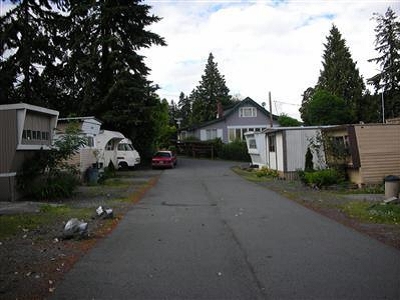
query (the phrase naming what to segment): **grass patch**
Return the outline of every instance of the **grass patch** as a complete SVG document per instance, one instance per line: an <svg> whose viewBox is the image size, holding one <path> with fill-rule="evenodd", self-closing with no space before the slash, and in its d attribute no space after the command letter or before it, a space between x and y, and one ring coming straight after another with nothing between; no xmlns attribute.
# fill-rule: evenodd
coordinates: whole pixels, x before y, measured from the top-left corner
<svg viewBox="0 0 400 300"><path fill-rule="evenodd" d="M33 214L28 214L4 215L0 216L0 239L2 239L21 233L41 227L52 224L55 222L66 221L71 218L76 218L80 219L89 218L93 213L92 209L82 208L77 209L69 207L65 205L55 206L46 204L40 207L40 212Z"/></svg>
<svg viewBox="0 0 400 300"><path fill-rule="evenodd" d="M104 181L103 185L109 187L117 187L122 188L129 187L131 183L117 178L111 178L113 179L108 179Z"/></svg>
<svg viewBox="0 0 400 300"><path fill-rule="evenodd" d="M400 222L400 205L394 204L388 204L384 205L379 203L371 205L372 204L368 202L364 202L354 201L346 204L342 206L342 210L349 216L357 219L361 221L372 223L389 224L393 224L398 225Z"/></svg>
<svg viewBox="0 0 400 300"><path fill-rule="evenodd" d="M380 185L373 185L365 186L360 188L346 189L341 190L342 193L345 194L384 194L385 192L385 188L383 184L378 184Z"/></svg>
<svg viewBox="0 0 400 300"><path fill-rule="evenodd" d="M255 171L250 171L243 169L239 167L233 167L232 170L233 171L237 174L241 176L247 180L254 182L263 182L272 180L274 178L262 176L258 176L258 174L255 169Z"/></svg>

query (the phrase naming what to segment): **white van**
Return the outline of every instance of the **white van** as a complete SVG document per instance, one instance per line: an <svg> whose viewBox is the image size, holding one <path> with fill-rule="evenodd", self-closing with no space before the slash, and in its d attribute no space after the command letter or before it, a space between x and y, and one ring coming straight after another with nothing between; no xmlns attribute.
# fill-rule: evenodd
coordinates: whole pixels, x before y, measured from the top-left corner
<svg viewBox="0 0 400 300"><path fill-rule="evenodd" d="M113 163L116 168L121 169L131 167L131 168L140 163L140 157L138 153L134 148L131 141L123 136L123 134L115 131L101 130L99 134L96 137L96 147L99 151L99 160L101 167L107 167L110 161Z"/></svg>
<svg viewBox="0 0 400 300"><path fill-rule="evenodd" d="M140 164L140 157L139 153L135 150L130 139L126 139L121 140L118 145L116 154L117 156L117 162L118 168L124 168L133 167L136 165Z"/></svg>

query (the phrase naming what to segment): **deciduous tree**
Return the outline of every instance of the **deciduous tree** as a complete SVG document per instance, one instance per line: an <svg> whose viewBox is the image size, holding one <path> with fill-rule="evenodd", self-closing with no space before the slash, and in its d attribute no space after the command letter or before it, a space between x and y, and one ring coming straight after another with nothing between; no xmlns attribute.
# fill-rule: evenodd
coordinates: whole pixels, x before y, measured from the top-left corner
<svg viewBox="0 0 400 300"><path fill-rule="evenodd" d="M348 109L347 104L345 100L336 96L325 90L319 89L315 91L308 104L306 112L306 118L309 122L305 125L337 125L342 124L351 123L352 119L352 115Z"/></svg>

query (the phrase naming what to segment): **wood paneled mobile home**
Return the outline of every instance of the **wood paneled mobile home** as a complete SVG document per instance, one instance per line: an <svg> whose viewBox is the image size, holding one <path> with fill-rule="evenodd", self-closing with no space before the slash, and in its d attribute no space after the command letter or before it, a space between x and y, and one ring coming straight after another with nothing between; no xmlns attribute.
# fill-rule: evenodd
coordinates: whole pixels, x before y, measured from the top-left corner
<svg viewBox="0 0 400 300"><path fill-rule="evenodd" d="M324 129L323 131L326 136L342 140L344 144L348 147L347 168L347 172L350 180L360 186L366 184L377 184L382 183L385 176L392 175L400 176L400 124L356 124L354 125L343 125ZM327 158L329 161L329 154Z"/></svg>
<svg viewBox="0 0 400 300"><path fill-rule="evenodd" d="M25 159L32 156L35 151L42 149L49 149L52 143L53 133L59 113L56 111L36 106L23 103L16 104L0 105L0 196L0 200L5 201L15 201L19 196L16 192L16 176Z"/></svg>

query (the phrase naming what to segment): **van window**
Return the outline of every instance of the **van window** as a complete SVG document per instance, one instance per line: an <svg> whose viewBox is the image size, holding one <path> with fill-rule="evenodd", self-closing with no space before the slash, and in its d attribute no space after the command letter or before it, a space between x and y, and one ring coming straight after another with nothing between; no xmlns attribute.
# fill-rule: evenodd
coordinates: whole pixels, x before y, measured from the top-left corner
<svg viewBox="0 0 400 300"><path fill-rule="evenodd" d="M118 150L121 151L133 151L134 149L132 145L131 144L127 144L123 143L118 145Z"/></svg>
<svg viewBox="0 0 400 300"><path fill-rule="evenodd" d="M106 145L105 149L106 147L106 150L113 150L113 143L111 139Z"/></svg>

